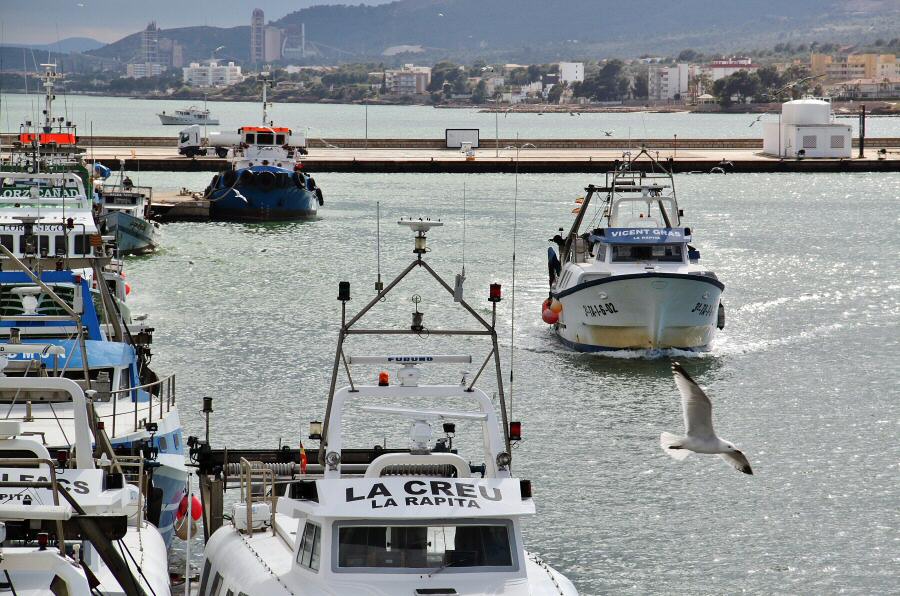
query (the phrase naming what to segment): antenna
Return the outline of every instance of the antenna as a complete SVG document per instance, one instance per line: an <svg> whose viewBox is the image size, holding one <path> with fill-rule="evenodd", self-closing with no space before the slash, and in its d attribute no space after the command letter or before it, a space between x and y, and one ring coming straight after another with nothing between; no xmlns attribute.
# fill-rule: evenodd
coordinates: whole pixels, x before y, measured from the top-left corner
<svg viewBox="0 0 900 596"><path fill-rule="evenodd" d="M512 276L511 299L511 330L510 353L509 390L509 418L513 419L513 391L514 369L515 339L515 319L516 273L517 222L517 205L518 187L519 153L522 147L519 147L519 134L517 131L516 138L516 160L514 174L514 193L513 210L514 214L512 246Z"/></svg>
<svg viewBox="0 0 900 596"><path fill-rule="evenodd" d="M381 279L380 254L380 201L376 201L376 209L377 229L376 236L377 274L377 280L375 286L376 291L380 293L384 289L384 285Z"/></svg>
<svg viewBox="0 0 900 596"><path fill-rule="evenodd" d="M463 297L463 287L465 279L465 258L466 236L466 184L464 179L463 186L463 226L462 249L462 264L461 273L456 275L453 296L455 302L460 302Z"/></svg>

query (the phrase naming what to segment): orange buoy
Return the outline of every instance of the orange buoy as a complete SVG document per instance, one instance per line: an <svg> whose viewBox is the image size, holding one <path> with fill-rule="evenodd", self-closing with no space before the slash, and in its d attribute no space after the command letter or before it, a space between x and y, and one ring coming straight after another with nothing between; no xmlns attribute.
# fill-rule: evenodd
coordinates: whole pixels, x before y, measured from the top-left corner
<svg viewBox="0 0 900 596"><path fill-rule="evenodd" d="M196 495L191 495L191 518L195 521L199 520L202 515L202 505ZM182 498L177 511L176 518L180 520L186 515L188 508L188 496L184 495Z"/></svg>
<svg viewBox="0 0 900 596"><path fill-rule="evenodd" d="M563 309L562 305L560 301L554 298L551 302L549 308L553 313L559 314Z"/></svg>
<svg viewBox="0 0 900 596"><path fill-rule="evenodd" d="M545 323L550 324L554 324L558 321L559 315L548 308L543 311L542 315L542 319Z"/></svg>

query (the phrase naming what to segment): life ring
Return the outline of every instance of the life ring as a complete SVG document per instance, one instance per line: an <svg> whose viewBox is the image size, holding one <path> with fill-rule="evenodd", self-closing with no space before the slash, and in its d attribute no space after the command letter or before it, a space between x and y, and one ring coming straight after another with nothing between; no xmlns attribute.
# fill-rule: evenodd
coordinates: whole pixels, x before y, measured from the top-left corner
<svg viewBox="0 0 900 596"><path fill-rule="evenodd" d="M262 191L269 191L276 187L277 181L275 173L268 171L263 171L256 175L257 186L258 185Z"/></svg>

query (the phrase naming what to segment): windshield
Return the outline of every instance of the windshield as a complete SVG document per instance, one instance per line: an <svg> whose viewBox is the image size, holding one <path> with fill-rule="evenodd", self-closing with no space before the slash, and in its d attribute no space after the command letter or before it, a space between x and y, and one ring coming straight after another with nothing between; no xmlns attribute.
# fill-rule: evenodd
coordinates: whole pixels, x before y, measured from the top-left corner
<svg viewBox="0 0 900 596"><path fill-rule="evenodd" d="M683 262L682 250L682 246L673 244L664 244L662 245L613 245L612 262L616 263L623 262L653 261L662 262Z"/></svg>
<svg viewBox="0 0 900 596"><path fill-rule="evenodd" d="M489 524L372 525L341 525L336 528L338 549L337 566L339 570L361 571L365 568L393 569L434 569L449 568L448 573L458 568L485 567L511 569L514 564L510 539L511 532L510 524L500 522Z"/></svg>

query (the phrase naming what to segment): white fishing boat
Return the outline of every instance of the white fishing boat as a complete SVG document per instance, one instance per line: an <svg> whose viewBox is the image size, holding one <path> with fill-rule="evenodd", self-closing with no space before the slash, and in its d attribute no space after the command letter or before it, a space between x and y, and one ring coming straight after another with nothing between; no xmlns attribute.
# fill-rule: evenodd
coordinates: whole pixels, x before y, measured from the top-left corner
<svg viewBox="0 0 900 596"><path fill-rule="evenodd" d="M106 233L115 237L116 251L118 255L139 255L153 253L159 245L158 224L150 220L149 216L152 199L152 187L135 185L124 171L124 162L121 162L118 177L110 182L95 185L95 198L100 209L99 220L102 230Z"/></svg>
<svg viewBox="0 0 900 596"><path fill-rule="evenodd" d="M677 203L672 173L644 150L634 157L627 153L614 171L607 173L603 186L587 186L585 198L578 200L575 220L567 236L554 237L560 251L549 248L550 295L542 306L542 319L551 326L566 345L580 351L673 348L691 350L707 350L717 330L724 326L724 309L720 299L725 286L713 272L699 264L700 254L692 245L692 230L682 225L682 212Z"/></svg>
<svg viewBox="0 0 900 596"><path fill-rule="evenodd" d="M318 462L307 465L302 451L299 463L249 461L219 464L218 470L240 475L241 499L233 505L231 523L216 530L206 544L200 594L413 595L576 595L573 583L525 548L522 521L536 514L531 482L513 475L511 447L521 436L521 423L508 421L495 324L501 286L493 283L487 296L493 307L490 323L463 299L461 281L455 291L424 260L427 230L441 223L417 220L399 222L416 230L415 260L389 285L376 284L377 295L349 321L343 316L324 423L312 421L309 436L320 441ZM418 304L409 328L362 328L363 317L414 269L425 269L473 319L475 329L441 329L428 327ZM475 376L454 370L444 383L421 383L422 369L472 363L470 355L389 354L376 356L355 356L345 353L346 341L357 335L382 336L382 343L403 334L424 337L464 337L467 347L480 335L488 352ZM402 448L350 447L354 427L360 435L373 428L373 419L388 421L376 427L387 434L392 419L409 428L409 445ZM372 384L354 382L350 367L395 367L393 378L384 370ZM494 400L475 383L489 365L497 371ZM349 282L340 282L338 296L344 313L350 294ZM349 385L336 389L341 367L345 368ZM210 453L200 473L212 474ZM473 444L465 443L461 437L476 437ZM298 473L283 481L279 475ZM450 401L459 409L447 409Z"/></svg>
<svg viewBox="0 0 900 596"><path fill-rule="evenodd" d="M109 444L101 427L91 428L88 411L88 396L74 380L58 377L17 378L5 376L8 355L37 350L62 355L64 351L53 345L7 345L0 352L0 393L31 395L39 393L65 396L72 405L72 418L67 425L73 444L65 447L49 447L45 440L43 420L28 413L7 415L0 423L0 571L4 578L3 590L18 595L60 594L77 595L100 594L119 595L170 594L166 546L159 532L144 518L141 488L146 481L142 458L118 458L110 451L103 451ZM97 461L93 455L93 443L103 453Z"/></svg>
<svg viewBox="0 0 900 596"><path fill-rule="evenodd" d="M160 120L163 125L190 125L194 124L215 126L219 124L219 120L211 116L209 109L202 109L192 106L184 109L178 109L171 113L162 112L157 114Z"/></svg>

